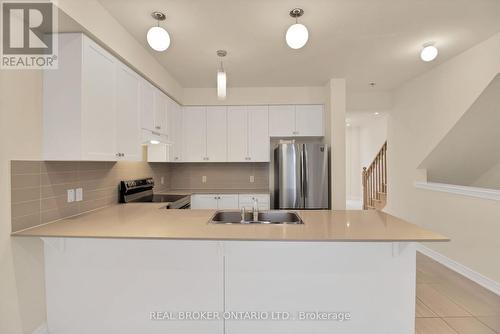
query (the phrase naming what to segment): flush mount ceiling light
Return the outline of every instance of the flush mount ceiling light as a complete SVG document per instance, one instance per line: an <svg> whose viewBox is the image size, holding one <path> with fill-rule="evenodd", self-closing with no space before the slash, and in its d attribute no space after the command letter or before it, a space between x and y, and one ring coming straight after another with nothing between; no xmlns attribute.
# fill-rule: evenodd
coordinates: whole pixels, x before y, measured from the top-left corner
<svg viewBox="0 0 500 334"><path fill-rule="evenodd" d="M226 72L224 71L222 59L224 57L228 54L226 50L217 50L216 55L221 58L220 62L220 66L217 71L217 95L219 100L225 100L226 98L227 93L226 95L227 81Z"/></svg>
<svg viewBox="0 0 500 334"><path fill-rule="evenodd" d="M420 56L422 60L422 61L427 62L433 61L436 58L438 54L438 50L435 46L434 43L427 43L423 45Z"/></svg>
<svg viewBox="0 0 500 334"><path fill-rule="evenodd" d="M148 30L147 35L147 39L148 43L153 50L158 51L165 51L169 47L170 43L170 37L168 32L164 28L160 27L160 21L164 21L166 19L166 15L163 13L155 11L151 15L157 22L157 26L152 27Z"/></svg>
<svg viewBox="0 0 500 334"><path fill-rule="evenodd" d="M300 8L295 8L290 11L290 16L296 19L296 23L292 25L287 29L286 35L286 42L290 48L295 49L299 49L303 47L307 43L308 39L308 31L307 27L302 24L298 23L298 18L302 16L305 12Z"/></svg>

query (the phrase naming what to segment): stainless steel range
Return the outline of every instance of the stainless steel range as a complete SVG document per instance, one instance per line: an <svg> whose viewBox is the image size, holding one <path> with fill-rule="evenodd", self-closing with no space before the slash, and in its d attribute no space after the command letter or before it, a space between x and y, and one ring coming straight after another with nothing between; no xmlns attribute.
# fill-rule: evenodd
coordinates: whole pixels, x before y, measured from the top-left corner
<svg viewBox="0 0 500 334"><path fill-rule="evenodd" d="M190 195L184 194L154 193L154 182L153 178L145 178L143 179L129 180L120 182L120 202L123 203L166 203L165 209L190 209Z"/></svg>

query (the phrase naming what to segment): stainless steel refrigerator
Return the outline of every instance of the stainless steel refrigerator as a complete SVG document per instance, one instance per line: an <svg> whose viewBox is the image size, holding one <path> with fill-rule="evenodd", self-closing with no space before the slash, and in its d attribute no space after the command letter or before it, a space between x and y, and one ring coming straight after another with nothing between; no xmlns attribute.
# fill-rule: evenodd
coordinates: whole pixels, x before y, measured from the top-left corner
<svg viewBox="0 0 500 334"><path fill-rule="evenodd" d="M327 146L322 144L308 144L284 143L278 145L274 153L274 196L275 208L280 209L329 209L329 174L328 151Z"/></svg>

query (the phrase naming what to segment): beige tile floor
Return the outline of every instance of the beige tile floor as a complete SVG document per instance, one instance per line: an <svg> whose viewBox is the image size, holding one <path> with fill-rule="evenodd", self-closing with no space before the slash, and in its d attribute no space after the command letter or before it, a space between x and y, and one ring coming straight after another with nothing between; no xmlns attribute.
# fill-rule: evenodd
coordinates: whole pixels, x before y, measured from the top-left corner
<svg viewBox="0 0 500 334"><path fill-rule="evenodd" d="M416 334L500 334L500 297L462 276L427 257L417 252L417 288L416 311Z"/></svg>

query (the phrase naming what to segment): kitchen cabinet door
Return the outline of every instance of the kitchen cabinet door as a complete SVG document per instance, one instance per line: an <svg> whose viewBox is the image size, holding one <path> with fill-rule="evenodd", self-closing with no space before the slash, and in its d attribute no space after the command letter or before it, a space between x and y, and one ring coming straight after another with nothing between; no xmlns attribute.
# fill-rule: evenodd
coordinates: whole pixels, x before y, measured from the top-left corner
<svg viewBox="0 0 500 334"><path fill-rule="evenodd" d="M249 137L248 124L248 112L246 107L242 106L229 106L227 112L228 140L227 144L228 152L228 161L233 162L243 162L248 161L248 141Z"/></svg>
<svg viewBox="0 0 500 334"><path fill-rule="evenodd" d="M270 162L270 148L269 125L269 117L268 106L251 106L247 107L248 115L248 160L255 162Z"/></svg>
<svg viewBox="0 0 500 334"><path fill-rule="evenodd" d="M238 194L222 194L217 196L218 201L217 206L218 209L238 209L239 207L238 198Z"/></svg>
<svg viewBox="0 0 500 334"><path fill-rule="evenodd" d="M192 195L191 196L191 209L217 209L218 205L218 195L216 194L194 194Z"/></svg>
<svg viewBox="0 0 500 334"><path fill-rule="evenodd" d="M206 161L206 144L207 134L206 111L206 107L184 107L183 110L183 157L185 162L201 162Z"/></svg>
<svg viewBox="0 0 500 334"><path fill-rule="evenodd" d="M324 114L322 105L296 105L296 127L295 131L297 136L324 136Z"/></svg>
<svg viewBox="0 0 500 334"><path fill-rule="evenodd" d="M117 156L116 133L116 106L115 102L116 86L116 61L114 57L95 43L86 37L83 44L82 87L82 145L83 149L82 156L83 160L98 160L111 161L116 160Z"/></svg>
<svg viewBox="0 0 500 334"><path fill-rule="evenodd" d="M169 122L168 120L169 128L170 138L172 142L172 146L171 150L172 154L171 157L171 162L178 162L182 161L182 141L183 137L182 132L182 110L179 104L174 101L173 100L169 110Z"/></svg>
<svg viewBox="0 0 500 334"><path fill-rule="evenodd" d="M223 106L206 107L206 146L206 160L212 162L223 162L227 161L227 107Z"/></svg>
<svg viewBox="0 0 500 334"><path fill-rule="evenodd" d="M272 137L289 137L295 134L295 105L277 105L275 106L269 106L269 135Z"/></svg>
<svg viewBox="0 0 500 334"><path fill-rule="evenodd" d="M149 130L154 132L154 87L148 82L142 78L140 80L140 106L141 124L141 128Z"/></svg>
<svg viewBox="0 0 500 334"><path fill-rule="evenodd" d="M117 81L116 92L117 90L116 98L117 118L116 116L117 134L117 151L119 154L119 160L134 161L138 161L142 160L141 151L141 135L140 124L139 101L139 78L137 74L121 63L118 63L116 69Z"/></svg>
<svg viewBox="0 0 500 334"><path fill-rule="evenodd" d="M223 320L183 320L175 321L150 319L152 315L159 315L171 312L176 315L180 312L213 312L223 310L223 265L220 243L216 241L190 240L160 240L71 238L61 240L66 247L63 252L45 243L48 323L51 334L135 334L139 333L156 334L191 334L195 333L212 334L223 334Z"/></svg>
<svg viewBox="0 0 500 334"><path fill-rule="evenodd" d="M158 132L162 134L166 135L168 140L167 117L167 106L168 100L167 102L168 97L162 92L158 89L154 87L154 131Z"/></svg>

